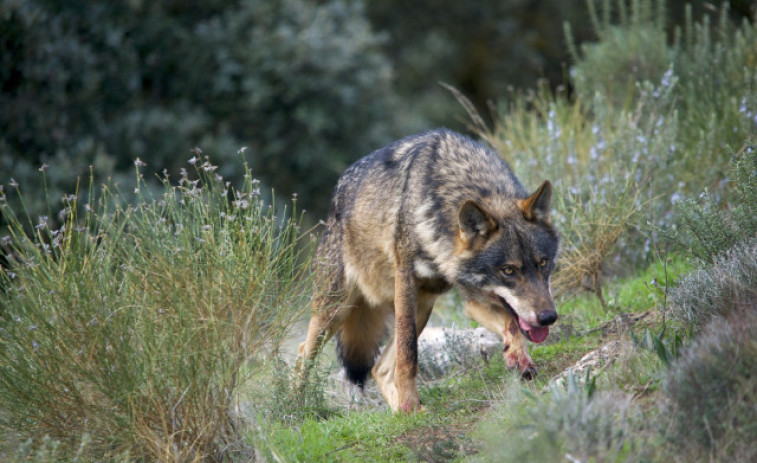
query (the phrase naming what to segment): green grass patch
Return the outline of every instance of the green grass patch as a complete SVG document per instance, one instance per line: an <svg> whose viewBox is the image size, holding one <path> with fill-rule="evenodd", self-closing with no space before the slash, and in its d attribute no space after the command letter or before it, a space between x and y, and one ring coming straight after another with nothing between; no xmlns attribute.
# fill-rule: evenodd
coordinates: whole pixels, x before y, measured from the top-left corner
<svg viewBox="0 0 757 463"><path fill-rule="evenodd" d="M407 461L412 455L411 449L397 444L400 436L415 428L426 425L436 417L429 414L419 413L413 415L395 414L388 410L371 410L369 411L351 411L339 416L324 420L307 418L300 423L288 425L276 421L261 424L262 435L251 438L269 459L280 461Z"/></svg>
<svg viewBox="0 0 757 463"><path fill-rule="evenodd" d="M264 454L266 458L281 461L404 461L412 460L439 461L453 461L475 451L475 447L467 436L468 430L495 398L500 396L506 383L517 377L515 373L507 369L501 356L496 356L487 363L467 371L454 373L441 380L419 384L419 392L425 411L411 415L391 413L387 408L355 410L332 410L331 414L319 418L311 416L300 420L281 420L273 415L262 419L258 432L248 434L248 441Z"/></svg>
<svg viewBox="0 0 757 463"><path fill-rule="evenodd" d="M615 279L605 284L603 293L607 296L607 306L603 306L599 300L592 294L586 292L566 295L558 299L558 312L562 318L557 322L578 326L586 330L591 329L610 320L621 313L638 313L653 309L664 310L666 302L664 293L673 287L676 282L686 273L691 270L691 264L684 258L677 255L673 255L662 261L658 260L631 276Z"/></svg>

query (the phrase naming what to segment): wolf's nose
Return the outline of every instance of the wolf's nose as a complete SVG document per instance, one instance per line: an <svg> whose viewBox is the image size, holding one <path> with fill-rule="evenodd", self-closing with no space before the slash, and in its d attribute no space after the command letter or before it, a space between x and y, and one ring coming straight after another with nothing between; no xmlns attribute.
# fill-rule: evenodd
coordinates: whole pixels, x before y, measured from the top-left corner
<svg viewBox="0 0 757 463"><path fill-rule="evenodd" d="M557 319L557 315L556 311L545 311L537 314L537 319L540 325L547 326L553 324Z"/></svg>

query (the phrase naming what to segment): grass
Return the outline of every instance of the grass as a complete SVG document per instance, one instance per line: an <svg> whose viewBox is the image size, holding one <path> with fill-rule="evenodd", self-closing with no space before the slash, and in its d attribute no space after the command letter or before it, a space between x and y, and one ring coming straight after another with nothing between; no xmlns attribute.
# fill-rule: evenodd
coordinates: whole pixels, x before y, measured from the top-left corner
<svg viewBox="0 0 757 463"><path fill-rule="evenodd" d="M419 392L426 412L409 415L393 413L384 406L356 411L338 410L325 419L306 418L294 423L287 423L274 419L264 420L258 433L251 434L248 439L264 452L267 458L283 461L405 461L423 458L427 461L448 461L462 456L460 450L474 452L475 448L466 435L480 411L488 406L489 401L502 392L504 379L516 376L506 368L502 357L497 357L487 364L467 372L459 372L441 380L422 383Z"/></svg>
<svg viewBox="0 0 757 463"><path fill-rule="evenodd" d="M392 461L405 461L413 455L408 448L393 445L404 433L425 423L429 418L420 414L395 416L389 409L377 411L349 412L341 416L324 421L311 419L307 419L293 427L285 426L279 422L271 422L262 428L262 438L257 440L267 457L280 461L362 461L369 460Z"/></svg>

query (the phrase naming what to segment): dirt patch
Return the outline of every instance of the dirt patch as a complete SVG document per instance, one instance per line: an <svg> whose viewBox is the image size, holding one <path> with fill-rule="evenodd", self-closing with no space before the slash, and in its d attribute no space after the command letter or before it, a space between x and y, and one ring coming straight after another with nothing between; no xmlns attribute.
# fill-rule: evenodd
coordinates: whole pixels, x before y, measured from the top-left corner
<svg viewBox="0 0 757 463"><path fill-rule="evenodd" d="M476 422L472 419L465 422L452 425L436 425L429 427L415 430L404 435L399 438L400 443L410 449L415 455L418 461L429 462L448 462L478 453L478 448L469 435ZM472 415L480 416L479 410Z"/></svg>

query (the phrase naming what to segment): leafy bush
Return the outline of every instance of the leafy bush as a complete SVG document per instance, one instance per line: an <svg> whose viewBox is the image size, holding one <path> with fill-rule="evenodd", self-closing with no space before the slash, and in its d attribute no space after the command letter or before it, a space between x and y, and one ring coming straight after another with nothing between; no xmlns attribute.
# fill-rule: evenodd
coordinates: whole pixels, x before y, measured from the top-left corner
<svg viewBox="0 0 757 463"><path fill-rule="evenodd" d="M669 456L676 461L755 461L757 453L754 443L757 438L757 410L754 405L757 401L757 390L754 385L757 368L757 294L753 290L751 296L745 304L729 313L727 317L713 320L676 362L664 383L667 405L663 412L661 421L669 447ZM753 262L757 254L752 253Z"/></svg>
<svg viewBox="0 0 757 463"><path fill-rule="evenodd" d="M666 12L671 2L660 0L632 0L629 12L626 0L603 1L601 11L597 11L596 0L586 0L598 42L584 44L580 48L574 44L570 27L566 25L567 41L575 62L571 75L577 95L584 99L590 99L597 93L604 95L611 103L633 107L641 96L635 86L644 81L659 82L667 72L678 81L674 96L679 120L676 144L678 151L680 170L676 178L689 192L698 191L722 178L725 159L723 149L726 145L737 145L754 133L757 123L757 30L747 19L739 25L731 24L729 4L724 2L714 27L708 14L699 22L694 21L690 4L685 9L683 25L676 25L673 37L668 38L666 32Z"/></svg>
<svg viewBox="0 0 757 463"><path fill-rule="evenodd" d="M7 263L0 271L0 400L4 404L0 424L3 432L37 440L44 436L60 442L59 454L71 459L77 453L76 442L86 442L85 451L97 459L123 457L165 461L222 458L240 449L239 389L259 355L275 350L304 305L302 284L307 284L307 259L298 243L298 220L279 216L261 201L259 183L246 171L243 187L234 190L207 160L196 161L197 179L184 172L175 186L164 180L164 191L154 198L138 176L138 203L125 207L117 190L107 185L98 193L91 182L88 196L78 191L64 199L63 226L53 230L46 216L33 221L33 227L23 226L33 219L19 214L2 199L1 213L10 224L10 234L1 239Z"/></svg>
<svg viewBox="0 0 757 463"><path fill-rule="evenodd" d="M713 25L708 14L699 22L693 22L690 6L686 8L684 31L678 25L672 49L675 57L674 68L680 80L678 96L681 116L680 145L686 157L683 171L688 175L680 179L690 185L689 192L701 191L703 187L714 185L724 177L729 152L723 149L727 146L740 146L745 139L752 137L757 129L757 28L752 21L743 20L740 24L733 24L729 19L729 2L723 2L718 21Z"/></svg>

